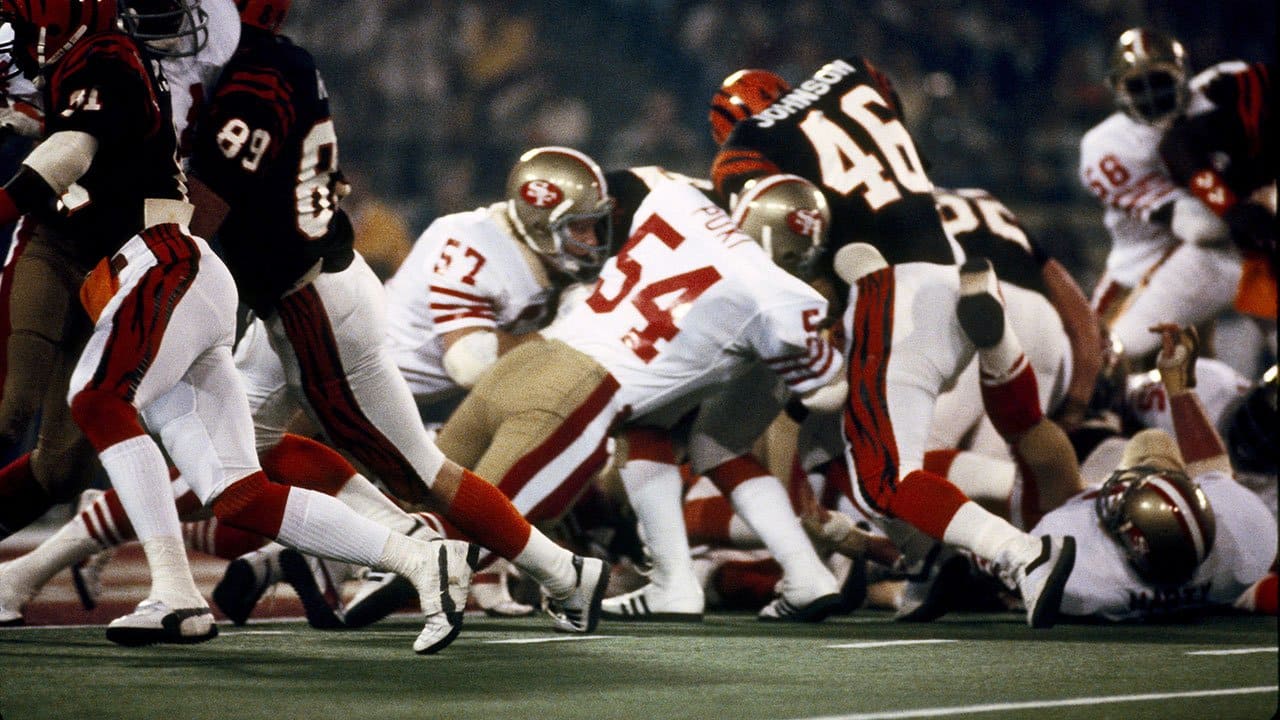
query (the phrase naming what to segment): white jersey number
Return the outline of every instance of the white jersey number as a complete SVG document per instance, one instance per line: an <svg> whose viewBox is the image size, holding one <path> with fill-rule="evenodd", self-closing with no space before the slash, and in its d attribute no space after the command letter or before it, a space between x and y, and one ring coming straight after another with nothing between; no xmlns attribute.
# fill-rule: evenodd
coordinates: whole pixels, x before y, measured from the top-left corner
<svg viewBox="0 0 1280 720"><path fill-rule="evenodd" d="M859 85L841 97L840 109L866 131L888 162L891 174L887 174L884 166L876 156L865 151L846 130L817 110L810 111L799 125L817 154L823 184L843 196L859 191L874 211L901 198L899 186L917 194L932 191L932 184L926 174L910 135L898 119L883 120L869 108L872 104L887 108L887 101L871 86Z"/></svg>

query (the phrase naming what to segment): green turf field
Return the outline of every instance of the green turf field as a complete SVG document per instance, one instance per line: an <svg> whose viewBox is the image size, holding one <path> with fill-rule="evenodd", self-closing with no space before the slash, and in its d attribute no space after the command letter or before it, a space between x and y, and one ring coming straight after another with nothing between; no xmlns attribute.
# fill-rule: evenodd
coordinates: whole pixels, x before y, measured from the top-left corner
<svg viewBox="0 0 1280 720"><path fill-rule="evenodd" d="M416 657L409 648L419 626L407 615L361 631L319 632L297 622L270 622L235 628L224 624L222 637L204 645L126 650L105 642L101 627L0 630L0 715L5 720L44 718L376 719L407 718L587 718L898 718L952 716L1063 718L1269 718L1277 709L1277 624L1274 617L1213 618L1187 627L1060 626L1050 631L1030 631L1013 615L953 615L931 625L894 625L886 613L867 611L814 626L768 625L749 615L712 615L701 626L603 622L596 637L553 635L545 619L499 620L469 617L461 637L438 657Z"/></svg>

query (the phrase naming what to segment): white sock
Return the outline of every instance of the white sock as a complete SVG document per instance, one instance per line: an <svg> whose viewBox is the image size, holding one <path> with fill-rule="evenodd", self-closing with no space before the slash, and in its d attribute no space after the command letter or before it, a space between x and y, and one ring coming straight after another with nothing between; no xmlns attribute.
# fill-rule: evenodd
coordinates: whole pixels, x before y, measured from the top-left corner
<svg viewBox="0 0 1280 720"><path fill-rule="evenodd" d="M684 520L682 495L683 481L676 465L648 460L630 460L618 470L649 552L653 567L650 579L657 584L668 587L689 584L697 586Z"/></svg>
<svg viewBox="0 0 1280 720"><path fill-rule="evenodd" d="M1012 491L1017 469L1014 463L968 451L962 451L955 456L945 477L968 497L975 500L983 499L1006 503Z"/></svg>
<svg viewBox="0 0 1280 720"><path fill-rule="evenodd" d="M172 609L203 607L207 605L195 584L188 562L185 547L181 539L164 536L153 536L141 542L151 571L152 587L147 598L163 601Z"/></svg>
<svg viewBox="0 0 1280 720"><path fill-rule="evenodd" d="M730 518L728 529L729 538L733 547L739 549L758 549L764 547L764 542L751 526L739 515L735 513Z"/></svg>
<svg viewBox="0 0 1280 720"><path fill-rule="evenodd" d="M395 532L406 535L417 526L418 522L414 515L406 512L377 488L374 484L362 475L358 474L350 478L339 491L335 497L363 516L384 525Z"/></svg>
<svg viewBox="0 0 1280 720"><path fill-rule="evenodd" d="M1006 310L1003 333L1000 341L994 347L978 350L979 366L982 383L989 385L1000 385L1016 375L1027 363L1021 344L1013 330Z"/></svg>
<svg viewBox="0 0 1280 720"><path fill-rule="evenodd" d="M811 588L823 594L836 591L838 587L834 577L819 558L793 509L789 498L780 481L771 475L762 475L743 482L733 489L730 499L736 512L754 529L784 571L784 580L788 586Z"/></svg>
<svg viewBox="0 0 1280 720"><path fill-rule="evenodd" d="M948 524L944 532L943 541L968 550L983 560L994 561L1002 549L1010 543L1030 538L1027 534L1019 530L1007 521L988 511L971 500L961 506Z"/></svg>
<svg viewBox="0 0 1280 720"><path fill-rule="evenodd" d="M365 566L377 566L391 532L387 527L362 516L335 498L315 491L291 487L277 540L283 544L308 554Z"/></svg>
<svg viewBox="0 0 1280 720"><path fill-rule="evenodd" d="M573 553L558 545L534 527L525 548L511 561L515 566L532 578L548 591L554 598L561 599L570 595L575 590L577 577L572 565Z"/></svg>
<svg viewBox="0 0 1280 720"><path fill-rule="evenodd" d="M100 462L106 470L139 540L162 536L181 539L181 529L170 486L168 467L161 452L149 436L134 437L111 446L99 453Z"/></svg>
<svg viewBox="0 0 1280 720"><path fill-rule="evenodd" d="M31 551L14 559L5 566L4 576L6 595L3 599L6 606L16 609L27 603L54 575L101 550L101 546L88 533L78 514Z"/></svg>

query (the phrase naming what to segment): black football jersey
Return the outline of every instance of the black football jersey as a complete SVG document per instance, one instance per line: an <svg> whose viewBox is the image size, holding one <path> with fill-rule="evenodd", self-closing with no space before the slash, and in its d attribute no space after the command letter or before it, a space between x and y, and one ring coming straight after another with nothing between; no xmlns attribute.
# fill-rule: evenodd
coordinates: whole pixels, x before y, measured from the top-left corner
<svg viewBox="0 0 1280 720"><path fill-rule="evenodd" d="M217 237L244 302L264 316L271 314L274 303L318 262L346 264L351 258L352 236L349 222L338 207L340 178L336 132L330 114L327 90L310 54L283 37L246 27L238 50L225 67L196 136L191 172L228 203L229 209Z"/></svg>
<svg viewBox="0 0 1280 720"><path fill-rule="evenodd" d="M994 272L999 279L1046 296L1047 292L1041 269L1049 258L1013 213L1001 202L985 190L935 188L935 200L945 230L961 246L967 257L985 257L991 261Z"/></svg>
<svg viewBox="0 0 1280 720"><path fill-rule="evenodd" d="M1193 176L1202 169L1214 169L1237 196L1246 197L1256 190L1275 181L1278 157L1274 102L1274 64L1229 62L1218 65L1196 78L1205 97L1212 102L1213 109L1178 119L1162 139L1160 149L1161 155L1174 178L1184 185L1190 185Z"/></svg>
<svg viewBox="0 0 1280 720"><path fill-rule="evenodd" d="M167 86L155 60L147 56L132 38L114 30L85 37L53 68L45 88L46 134L70 131L86 132L97 140L98 147L88 171L58 200L56 208L36 212L37 217L71 243L66 249L88 265L116 252L124 243L143 229L145 198L186 200L185 177L178 161Z"/></svg>
<svg viewBox="0 0 1280 720"><path fill-rule="evenodd" d="M831 61L764 110L738 123L717 157L711 174L717 191L726 196L737 193L750 178L779 172L799 175L815 183L825 194L832 212L831 243L833 250L851 242L865 242L876 246L890 264L917 261L952 264L956 259L936 213L929 179L910 135L903 125L880 73L863 58L854 57Z"/></svg>

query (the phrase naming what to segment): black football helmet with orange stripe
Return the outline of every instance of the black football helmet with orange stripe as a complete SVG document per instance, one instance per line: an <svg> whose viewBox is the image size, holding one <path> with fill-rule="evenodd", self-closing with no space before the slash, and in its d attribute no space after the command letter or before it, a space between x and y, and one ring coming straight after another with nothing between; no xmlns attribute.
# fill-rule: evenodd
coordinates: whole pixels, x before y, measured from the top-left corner
<svg viewBox="0 0 1280 720"><path fill-rule="evenodd" d="M1095 508L1101 524L1123 550L1131 565L1142 578L1156 585L1175 586L1187 582L1212 549L1216 525L1213 509L1206 494L1183 471L1152 466L1139 465L1117 470L1103 485L1095 500Z"/></svg>
<svg viewBox="0 0 1280 720"><path fill-rule="evenodd" d="M0 19L11 24L14 32L13 59L28 77L35 77L47 68L53 66L77 43L87 35L113 28L116 20L117 8L116 0L0 0Z"/></svg>
<svg viewBox="0 0 1280 720"><path fill-rule="evenodd" d="M791 89L789 84L774 72L758 69L744 69L735 72L725 79L711 101L709 117L713 138L717 146L723 145L736 123L763 110Z"/></svg>

